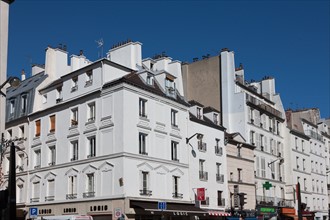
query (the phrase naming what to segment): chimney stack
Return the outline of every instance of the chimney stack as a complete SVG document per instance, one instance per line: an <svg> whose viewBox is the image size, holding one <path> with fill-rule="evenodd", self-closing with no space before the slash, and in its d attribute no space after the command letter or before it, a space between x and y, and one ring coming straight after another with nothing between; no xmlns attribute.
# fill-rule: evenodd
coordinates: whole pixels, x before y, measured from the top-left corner
<svg viewBox="0 0 330 220"><path fill-rule="evenodd" d="M22 69L21 74L21 81L23 81L27 78L26 77L24 69Z"/></svg>

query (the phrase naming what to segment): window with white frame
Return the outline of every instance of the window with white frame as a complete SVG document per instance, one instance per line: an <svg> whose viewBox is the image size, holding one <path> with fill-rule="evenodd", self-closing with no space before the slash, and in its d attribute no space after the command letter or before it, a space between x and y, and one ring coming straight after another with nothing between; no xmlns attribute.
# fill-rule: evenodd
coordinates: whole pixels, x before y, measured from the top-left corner
<svg viewBox="0 0 330 220"><path fill-rule="evenodd" d="M199 107L197 107L197 118L200 119L202 118L201 108Z"/></svg>
<svg viewBox="0 0 330 220"><path fill-rule="evenodd" d="M255 145L255 136L254 138L255 132L254 131L250 131L250 144Z"/></svg>
<svg viewBox="0 0 330 220"><path fill-rule="evenodd" d="M40 183L38 180L37 182L33 182L32 196L31 201L32 202L39 202L40 198Z"/></svg>
<svg viewBox="0 0 330 220"><path fill-rule="evenodd" d="M27 95L25 94L21 96L21 112L22 114L26 113L27 109Z"/></svg>
<svg viewBox="0 0 330 220"><path fill-rule="evenodd" d="M72 78L72 83L71 92L73 92L77 90L78 90L78 76Z"/></svg>
<svg viewBox="0 0 330 220"><path fill-rule="evenodd" d="M24 125L20 126L19 127L19 136L20 138L24 138L25 136L25 132Z"/></svg>
<svg viewBox="0 0 330 220"><path fill-rule="evenodd" d="M177 113L179 112L173 109L171 109L171 125L174 127L178 127L177 120Z"/></svg>
<svg viewBox="0 0 330 220"><path fill-rule="evenodd" d="M145 118L147 118L146 110L147 104L147 100L145 99L139 98L139 116Z"/></svg>
<svg viewBox="0 0 330 220"><path fill-rule="evenodd" d="M92 85L93 81L93 77L92 70L88 70L86 73L86 81L85 86L87 86Z"/></svg>
<svg viewBox="0 0 330 220"><path fill-rule="evenodd" d="M89 193L88 194L88 195L86 194L85 196L86 197L93 197L95 192L94 189L95 180L94 179L94 173L91 173L87 174L86 190L86 193Z"/></svg>
<svg viewBox="0 0 330 220"><path fill-rule="evenodd" d="M78 160L79 156L78 158L78 149L79 151L78 146L78 140L74 140L76 141L72 141L71 144L71 150L72 154L71 157L71 161L73 161Z"/></svg>
<svg viewBox="0 0 330 220"><path fill-rule="evenodd" d="M259 177L260 175L260 160L258 156L256 156L256 176Z"/></svg>
<svg viewBox="0 0 330 220"><path fill-rule="evenodd" d="M47 201L52 201L54 200L55 192L55 180L53 179L51 179L47 181L47 195L45 199Z"/></svg>
<svg viewBox="0 0 330 220"><path fill-rule="evenodd" d="M34 164L35 166L34 167L35 169L40 168L41 164L41 151L42 150L38 149L34 151L35 160L35 164Z"/></svg>
<svg viewBox="0 0 330 220"><path fill-rule="evenodd" d="M96 110L95 107L95 102L91 103L89 103L88 106L88 121L90 122L94 122L95 120L96 113L95 110Z"/></svg>
<svg viewBox="0 0 330 220"><path fill-rule="evenodd" d="M220 123L219 122L218 118L218 114L214 113L213 114L213 122L216 124Z"/></svg>
<svg viewBox="0 0 330 220"><path fill-rule="evenodd" d="M56 164L56 149L55 145L53 145L49 147L49 165L51 166Z"/></svg>
<svg viewBox="0 0 330 220"><path fill-rule="evenodd" d="M88 158L93 157L97 156L96 155L96 137L94 136L90 137L88 139L89 148L88 151L89 151L89 155L87 156Z"/></svg>
<svg viewBox="0 0 330 220"><path fill-rule="evenodd" d="M174 141L171 141L171 152L172 158L170 158L174 161L179 161L178 156L178 142Z"/></svg>
<svg viewBox="0 0 330 220"><path fill-rule="evenodd" d="M68 193L66 197L68 199L72 199L77 198L77 176L75 175L71 176L69 176L68 179Z"/></svg>
<svg viewBox="0 0 330 220"><path fill-rule="evenodd" d="M142 171L141 174L141 185L142 189L140 189L140 195L151 195L151 190L149 188L149 172L145 171Z"/></svg>
<svg viewBox="0 0 330 220"><path fill-rule="evenodd" d="M180 177L178 176L173 176L173 197L176 198L182 198L183 195L180 193L179 192L179 183Z"/></svg>
<svg viewBox="0 0 330 220"><path fill-rule="evenodd" d="M139 135L139 154L146 155L148 155L147 150L147 143L146 145L147 139L147 134L140 132Z"/></svg>
<svg viewBox="0 0 330 220"><path fill-rule="evenodd" d="M263 157L261 157L261 177L265 178L266 176L266 165L265 158Z"/></svg>
<svg viewBox="0 0 330 220"><path fill-rule="evenodd" d="M11 100L10 101L10 117L13 117L15 110L15 100L13 99Z"/></svg>
<svg viewBox="0 0 330 220"><path fill-rule="evenodd" d="M75 108L71 110L71 126L77 126L78 124L78 108Z"/></svg>

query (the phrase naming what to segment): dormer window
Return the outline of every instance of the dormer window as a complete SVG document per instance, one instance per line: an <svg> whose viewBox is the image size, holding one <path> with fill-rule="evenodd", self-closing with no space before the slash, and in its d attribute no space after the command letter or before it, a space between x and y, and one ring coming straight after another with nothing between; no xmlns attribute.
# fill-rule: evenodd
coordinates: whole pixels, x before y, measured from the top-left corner
<svg viewBox="0 0 330 220"><path fill-rule="evenodd" d="M88 86L92 85L93 79L93 77L92 70L90 70L86 72L86 80L85 87Z"/></svg>
<svg viewBox="0 0 330 220"><path fill-rule="evenodd" d="M56 90L57 94L56 95L56 103L57 103L61 102L63 98L62 97L62 87L58 87Z"/></svg>
<svg viewBox="0 0 330 220"><path fill-rule="evenodd" d="M151 75L149 73L146 78L146 81L148 85L153 85L153 79Z"/></svg>
<svg viewBox="0 0 330 220"><path fill-rule="evenodd" d="M27 107L27 95L25 94L26 95L22 95L21 100L21 113L26 113Z"/></svg>
<svg viewBox="0 0 330 220"><path fill-rule="evenodd" d="M15 100L13 99L14 100L10 100L10 116L11 118L14 114L15 110Z"/></svg>
<svg viewBox="0 0 330 220"><path fill-rule="evenodd" d="M170 96L173 96L175 93L175 87L174 78L169 76L166 76L165 82L165 86L166 94Z"/></svg>
<svg viewBox="0 0 330 220"><path fill-rule="evenodd" d="M218 114L214 113L213 114L213 122L216 124L218 124Z"/></svg>
<svg viewBox="0 0 330 220"><path fill-rule="evenodd" d="M201 109L200 107L197 107L197 118L200 119L202 118Z"/></svg>
<svg viewBox="0 0 330 220"><path fill-rule="evenodd" d="M77 90L78 88L78 77L77 76L72 78L72 83L71 92L73 92Z"/></svg>

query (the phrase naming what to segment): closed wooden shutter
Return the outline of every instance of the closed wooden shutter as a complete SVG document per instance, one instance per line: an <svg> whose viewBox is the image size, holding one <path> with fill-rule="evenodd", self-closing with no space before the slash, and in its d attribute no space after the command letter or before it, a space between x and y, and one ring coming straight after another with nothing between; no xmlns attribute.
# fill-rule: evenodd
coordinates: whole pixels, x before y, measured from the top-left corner
<svg viewBox="0 0 330 220"><path fill-rule="evenodd" d="M54 132L55 130L55 115L51 115L53 116L50 116L50 132Z"/></svg>
<svg viewBox="0 0 330 220"><path fill-rule="evenodd" d="M35 136L40 136L41 124L40 120L37 120L35 123L36 128L35 132Z"/></svg>

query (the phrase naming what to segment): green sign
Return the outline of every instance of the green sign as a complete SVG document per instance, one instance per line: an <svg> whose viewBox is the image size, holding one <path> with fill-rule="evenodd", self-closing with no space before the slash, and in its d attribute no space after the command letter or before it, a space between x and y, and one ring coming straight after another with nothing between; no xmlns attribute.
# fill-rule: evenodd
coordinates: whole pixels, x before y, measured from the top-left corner
<svg viewBox="0 0 330 220"><path fill-rule="evenodd" d="M263 188L266 188L264 189L269 190L270 188L271 186L272 188L272 184L267 181L263 184Z"/></svg>
<svg viewBox="0 0 330 220"><path fill-rule="evenodd" d="M271 207L261 207L260 210L260 212L265 213L275 213L275 208Z"/></svg>

